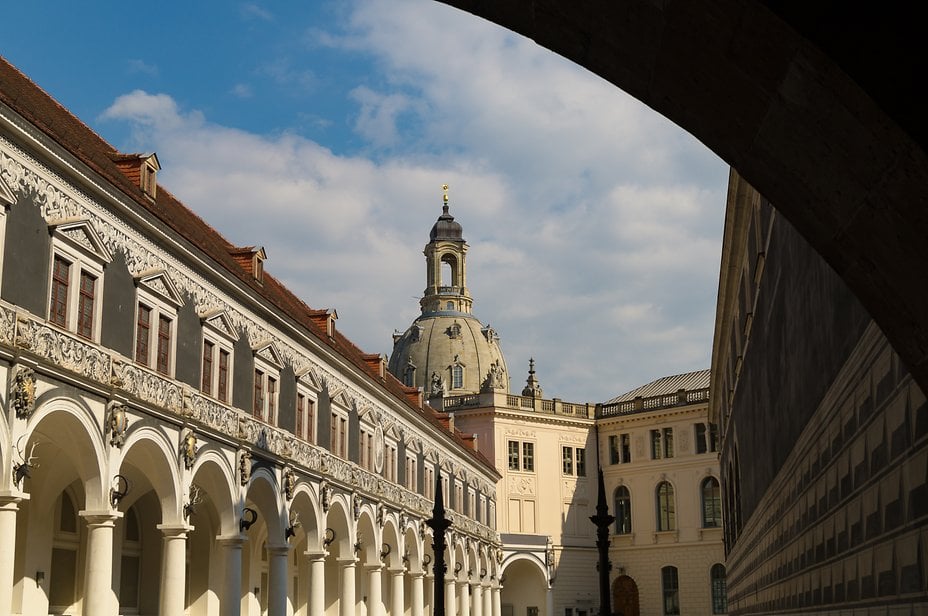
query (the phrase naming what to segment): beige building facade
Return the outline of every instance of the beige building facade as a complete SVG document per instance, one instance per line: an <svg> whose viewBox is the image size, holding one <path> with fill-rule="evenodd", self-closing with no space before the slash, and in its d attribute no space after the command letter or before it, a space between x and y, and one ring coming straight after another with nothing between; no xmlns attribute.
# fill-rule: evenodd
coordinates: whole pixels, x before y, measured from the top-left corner
<svg viewBox="0 0 928 616"><path fill-rule="evenodd" d="M594 526L589 518L595 513L597 464L603 465L611 512L620 504L615 496L625 489L633 496L623 505L637 523L632 531L613 527L611 552L613 595L624 604L613 612L624 615L725 614L723 556L716 435L708 423L708 371L662 379L602 405L576 404L544 396L532 359L521 395L510 393L510 379L497 334L470 314L471 298L465 286L467 247L460 224L450 215L446 194L443 212L433 227L424 252L427 264L426 287L420 306L422 313L404 333L396 332L389 368L408 385L422 387L432 407L442 410L456 429L473 437L476 449L494 464L501 476L496 487L496 524L502 544L500 555L501 611L512 616L592 616L600 611ZM658 486L670 488L664 499L667 528L657 528ZM627 455L612 462L610 446L627 436ZM650 439L655 431L662 440L655 458ZM709 519L703 519L703 488L708 494Z"/></svg>

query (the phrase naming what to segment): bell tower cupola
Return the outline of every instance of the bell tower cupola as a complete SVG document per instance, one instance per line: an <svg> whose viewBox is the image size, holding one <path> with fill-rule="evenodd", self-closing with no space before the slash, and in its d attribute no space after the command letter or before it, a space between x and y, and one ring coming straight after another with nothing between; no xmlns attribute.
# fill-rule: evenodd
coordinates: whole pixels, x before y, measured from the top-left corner
<svg viewBox="0 0 928 616"><path fill-rule="evenodd" d="M427 285L420 302L422 314L437 313L455 313L472 314L472 299L466 285L466 254L468 247L462 235L462 227L449 212L448 185L443 185L443 211L430 231L430 240L424 250L427 267Z"/></svg>

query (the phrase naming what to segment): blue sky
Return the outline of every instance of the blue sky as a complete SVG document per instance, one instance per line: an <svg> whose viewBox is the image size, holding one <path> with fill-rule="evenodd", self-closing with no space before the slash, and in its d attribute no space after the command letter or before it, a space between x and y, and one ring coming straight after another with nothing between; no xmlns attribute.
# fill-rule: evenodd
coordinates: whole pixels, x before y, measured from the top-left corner
<svg viewBox="0 0 928 616"><path fill-rule="evenodd" d="M662 376L709 367L728 167L695 139L603 80L517 35L432 0L383 0L227 3L209 2L143 4L42 1L5 6L5 23L30 25L5 30L1 54L121 151L156 151L163 168L158 181L236 244L265 246L268 268L313 307L338 309L340 329L366 351L389 354L393 329L405 329L419 312L417 300L425 286L423 247L441 206L441 184L450 183L451 207L469 244L468 277L476 316L499 332L515 392L523 387L529 357L534 357L545 395L572 401L602 401Z"/></svg>

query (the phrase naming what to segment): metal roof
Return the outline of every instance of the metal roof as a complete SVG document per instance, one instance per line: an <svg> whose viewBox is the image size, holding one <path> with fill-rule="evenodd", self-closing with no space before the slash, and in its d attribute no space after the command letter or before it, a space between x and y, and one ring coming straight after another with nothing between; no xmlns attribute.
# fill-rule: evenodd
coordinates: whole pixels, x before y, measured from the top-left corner
<svg viewBox="0 0 928 616"><path fill-rule="evenodd" d="M646 398L674 393L680 390L694 390L708 388L710 383L710 369L705 369L697 371L664 377L656 380L609 400L603 404L608 404L633 400L638 397Z"/></svg>

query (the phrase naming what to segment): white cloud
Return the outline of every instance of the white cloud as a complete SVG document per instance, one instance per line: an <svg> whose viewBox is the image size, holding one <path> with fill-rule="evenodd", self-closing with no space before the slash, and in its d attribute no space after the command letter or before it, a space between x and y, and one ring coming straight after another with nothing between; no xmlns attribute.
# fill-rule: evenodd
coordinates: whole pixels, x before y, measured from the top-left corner
<svg viewBox="0 0 928 616"><path fill-rule="evenodd" d="M245 99L248 98L252 98L254 94L252 89L250 85L243 83L237 83L232 87L231 92L236 97Z"/></svg>
<svg viewBox="0 0 928 616"><path fill-rule="evenodd" d="M248 19L255 19L268 22L273 21L274 17L271 12L255 3L244 3L240 5L240 13L243 18Z"/></svg>
<svg viewBox="0 0 928 616"><path fill-rule="evenodd" d="M421 250L441 206L441 183L451 184L451 211L463 225L468 244L468 279L477 316L500 332L514 390L521 390L529 356L535 357L545 394L575 401L602 401L660 376L708 367L717 281L726 167L697 141L610 85L524 39L436 2L358 2L343 32L313 32L314 43L372 59L378 79L353 87L349 109L364 155L343 156L296 134L262 136L211 124L200 113L179 108L171 97L137 92L118 98L103 117L130 122L138 139L160 153L163 183L235 243L265 245L269 255L268 268L313 307L337 307L341 330L368 352L389 352L393 328L404 329L416 315L426 272ZM285 82L305 73L285 58L266 71Z"/></svg>
<svg viewBox="0 0 928 616"><path fill-rule="evenodd" d="M158 67L155 65L147 63L140 59L131 59L127 61L129 73L140 73L152 76L157 76L159 73Z"/></svg>

